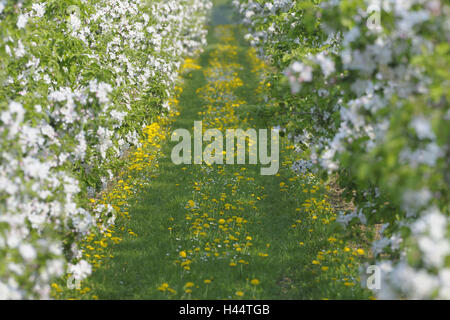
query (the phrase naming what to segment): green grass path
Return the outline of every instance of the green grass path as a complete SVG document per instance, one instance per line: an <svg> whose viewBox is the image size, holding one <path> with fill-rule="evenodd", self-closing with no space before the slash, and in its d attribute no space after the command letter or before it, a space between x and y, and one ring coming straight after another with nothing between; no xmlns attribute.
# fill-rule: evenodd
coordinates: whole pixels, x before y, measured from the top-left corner
<svg viewBox="0 0 450 320"><path fill-rule="evenodd" d="M138 236L123 234L123 241L107 250L115 256L93 273L89 281L92 293L103 299L307 299L334 298L365 298L367 293L359 289L355 277L357 258L340 248L346 246L333 239L332 212L326 202L326 191L317 179L295 175L289 168L293 153L287 141L282 140L280 172L275 176L261 176L259 165L174 165L169 157L174 144L169 142L165 145L158 172L151 180L150 186L140 192L129 210L131 219L127 224ZM202 68L185 74L183 93L179 102L180 114L172 127L192 129L194 121L211 115L199 115L208 105L196 91L209 83L204 72L217 57L217 48L224 44L220 37L221 27L210 26L208 46L197 61ZM244 85L235 89L236 98L245 102L243 107L261 102L257 89L260 80L252 69L248 48L244 45L238 27L230 28L235 38L231 44L236 47L236 57L218 56L226 64L239 64L238 76ZM250 125L256 128L262 124L252 119L254 114L236 111L240 118L247 117ZM215 15L224 18L216 10Z"/></svg>

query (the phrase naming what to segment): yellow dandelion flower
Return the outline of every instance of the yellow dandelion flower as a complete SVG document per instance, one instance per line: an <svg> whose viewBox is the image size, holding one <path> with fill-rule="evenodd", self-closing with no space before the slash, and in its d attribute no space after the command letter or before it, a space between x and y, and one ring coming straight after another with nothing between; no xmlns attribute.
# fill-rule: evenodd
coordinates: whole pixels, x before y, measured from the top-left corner
<svg viewBox="0 0 450 320"><path fill-rule="evenodd" d="M344 285L347 286L354 286L354 283L349 282L345 282Z"/></svg>
<svg viewBox="0 0 450 320"><path fill-rule="evenodd" d="M163 292L167 290L169 286L168 283L164 283L156 289L158 289L158 290Z"/></svg>

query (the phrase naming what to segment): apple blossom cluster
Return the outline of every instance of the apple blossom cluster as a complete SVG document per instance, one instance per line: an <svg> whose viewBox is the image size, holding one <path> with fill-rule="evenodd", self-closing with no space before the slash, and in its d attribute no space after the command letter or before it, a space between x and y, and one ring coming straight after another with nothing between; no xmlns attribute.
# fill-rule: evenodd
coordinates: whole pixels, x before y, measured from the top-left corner
<svg viewBox="0 0 450 320"><path fill-rule="evenodd" d="M293 136L306 132L312 137L311 160L329 173L338 173L338 182L357 206L354 212L342 212L339 221L344 225L360 224L382 224L381 238L373 241L373 252L385 275L378 296L382 298L408 297L418 299L435 298L450 299L450 214L449 210L450 160L450 95L450 6L442 0L364 0L352 1L324 0L319 2L295 0L263 1L235 0L234 3L249 31L246 37L285 78L275 77L279 89L273 92L272 98L290 106L284 118L280 116L278 125L285 126Z"/></svg>
<svg viewBox="0 0 450 320"><path fill-rule="evenodd" d="M50 282L67 271L80 281L91 273L91 266L83 260L77 242L94 229L103 233L109 225L114 223L115 212L111 205L92 206L88 200L104 189L125 160L123 156L131 146L137 147L144 128L158 116L167 112L169 97L173 90L182 58L195 53L206 43L206 31L204 27L211 4L209 0L102 0L56 1L0 0L0 299L15 299L50 298Z"/></svg>

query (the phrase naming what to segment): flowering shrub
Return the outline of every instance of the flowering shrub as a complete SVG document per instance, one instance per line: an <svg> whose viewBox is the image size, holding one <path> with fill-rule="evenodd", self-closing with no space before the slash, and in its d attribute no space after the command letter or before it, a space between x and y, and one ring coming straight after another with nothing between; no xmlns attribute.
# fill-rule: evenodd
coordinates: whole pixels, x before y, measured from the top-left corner
<svg viewBox="0 0 450 320"><path fill-rule="evenodd" d="M107 187L108 182L123 165L131 145L139 149L141 139L150 135L149 131L159 115L167 115L170 108L168 98L172 92L182 57L196 52L205 42L205 17L212 4L206 0L156 0L150 1L128 0L90 0L26 1L1 0L0 5L0 264L0 298L49 298L51 280L67 271L80 281L91 273L91 264L83 259L78 243L93 232L104 231L113 224L116 210L111 204L103 201L88 201Z"/></svg>
<svg viewBox="0 0 450 320"><path fill-rule="evenodd" d="M273 111L273 119L305 147L310 146L311 160L328 173L338 173L338 183L358 208L353 212L343 212L338 220L344 225L365 224L382 224L381 238L373 239L373 255L383 271L383 282L378 295L382 298L408 297L413 298L450 298L450 277L449 166L450 152L448 140L450 133L449 86L450 28L449 17L450 7L444 1L406 0L372 0L338 1L281 0L271 1L235 0L234 3L249 31L246 37L278 71L271 75L273 85L270 96L278 106Z"/></svg>

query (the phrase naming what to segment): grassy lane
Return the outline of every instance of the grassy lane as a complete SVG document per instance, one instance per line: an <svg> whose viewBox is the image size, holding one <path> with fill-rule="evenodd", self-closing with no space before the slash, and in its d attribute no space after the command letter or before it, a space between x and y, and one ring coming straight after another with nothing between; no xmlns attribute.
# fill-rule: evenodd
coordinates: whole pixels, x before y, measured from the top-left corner
<svg viewBox="0 0 450 320"><path fill-rule="evenodd" d="M174 143L165 144L158 172L134 201L129 211L130 220L125 230L130 228L137 236L124 232L122 242L106 250L114 257L93 273L89 281L90 291L87 296L97 295L101 299L278 299L367 298L367 293L359 288L356 277L358 263L365 253L362 249L348 246L333 235L334 213L327 199L325 186L309 172L295 173L289 168L300 156L286 140L282 139L280 150L280 170L276 176L261 176L259 165L174 165L169 157ZM208 46L197 62L188 61L192 71L185 73L184 86L179 102L180 113L172 128L186 128L193 132L194 120L202 120L205 128L219 128L223 133L226 128L242 128L262 126L247 106L263 104L263 91L269 85L264 78L265 65L256 57L254 51L244 45L238 27L226 26L211 26ZM217 11L216 16L223 18Z"/></svg>

